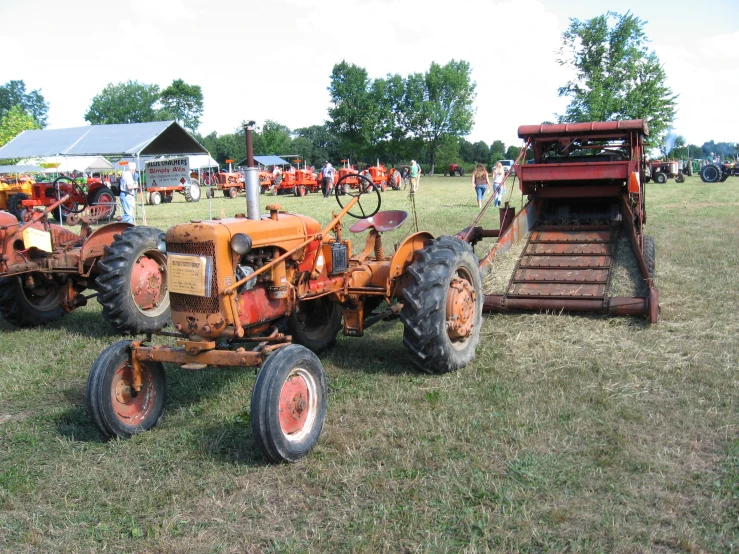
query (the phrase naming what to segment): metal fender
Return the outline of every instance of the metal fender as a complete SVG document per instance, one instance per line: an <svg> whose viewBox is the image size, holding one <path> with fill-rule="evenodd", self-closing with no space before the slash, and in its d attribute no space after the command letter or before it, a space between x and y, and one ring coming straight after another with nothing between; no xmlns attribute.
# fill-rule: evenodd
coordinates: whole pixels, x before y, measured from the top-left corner
<svg viewBox="0 0 739 554"><path fill-rule="evenodd" d="M413 253L422 249L427 241L435 239L429 232L417 232L406 237L404 241L400 244L392 258L388 278L388 287L392 280L405 273L406 268L413 260Z"/></svg>
<svg viewBox="0 0 739 554"><path fill-rule="evenodd" d="M91 258L101 257L104 253L104 247L111 245L114 239L114 235L121 234L125 229L134 226L128 223L118 222L105 225L95 230L85 239L80 252L80 261L83 265Z"/></svg>

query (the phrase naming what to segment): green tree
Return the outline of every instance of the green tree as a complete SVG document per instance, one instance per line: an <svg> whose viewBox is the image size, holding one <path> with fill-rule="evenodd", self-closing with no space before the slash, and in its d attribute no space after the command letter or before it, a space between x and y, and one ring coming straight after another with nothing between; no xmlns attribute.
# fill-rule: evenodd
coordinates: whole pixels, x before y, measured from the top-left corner
<svg viewBox="0 0 739 554"><path fill-rule="evenodd" d="M95 96L84 119L92 124L113 124L136 123L166 120L173 115L159 110L157 106L160 96L159 86L144 84L130 80L124 83L114 84L108 84L101 93Z"/></svg>
<svg viewBox="0 0 739 554"><path fill-rule="evenodd" d="M11 110L14 106L19 106L35 120L39 128L44 128L47 123L48 104L38 89L27 93L24 81L20 80L11 80L0 87L0 118Z"/></svg>
<svg viewBox="0 0 739 554"><path fill-rule="evenodd" d="M160 99L163 110L171 114L172 118L189 130L194 132L200 126L200 118L203 112L203 94L200 85L189 85L181 79L175 79L172 84L161 92Z"/></svg>
<svg viewBox="0 0 739 554"><path fill-rule="evenodd" d="M291 147L292 142L290 128L271 120L266 120L261 130L255 138L254 148L256 153L266 155L281 155L292 154ZM259 148L257 151L257 141Z"/></svg>
<svg viewBox="0 0 739 554"><path fill-rule="evenodd" d="M15 105L5 112L0 119L0 146L4 145L25 130L37 129L41 128L38 122L32 115L26 111L19 105Z"/></svg>
<svg viewBox="0 0 739 554"><path fill-rule="evenodd" d="M558 63L575 70L575 77L558 89L559 95L571 98L564 115L558 115L560 122L593 121L603 121L625 119L646 119L650 128L649 146L656 146L662 144L664 135L671 126L675 116L677 97L666 84L666 75L657 55L646 47L648 39L644 31L645 22L627 12L624 16L610 11L605 14L585 21L572 18L569 27L563 34Z"/></svg>
<svg viewBox="0 0 739 554"><path fill-rule="evenodd" d="M352 159L366 151L369 144L368 135L371 131L372 117L378 112L378 108L375 104L376 95L370 94L370 81L366 69L343 61L333 67L330 84L328 88L331 98L331 104L328 111L329 119L327 123L328 129L338 137L342 146Z"/></svg>
<svg viewBox="0 0 739 554"><path fill-rule="evenodd" d="M301 149L296 151L307 159L309 163L322 165L324 161L330 160L338 162L341 158L341 152L339 151L336 139L328 129L326 125L314 125L309 127L297 129L295 133L297 137L294 141L301 140L298 144L298 148L302 148L307 143L301 142L304 140L311 144L309 153L307 153Z"/></svg>
<svg viewBox="0 0 739 554"><path fill-rule="evenodd" d="M422 78L417 74L408 77L406 91L406 114L411 124L409 126L413 134L422 140L428 152L431 166L430 173L434 173L436 152L447 137L460 137L469 134L473 124L475 91L476 85L471 79L469 62L452 60L443 66L433 62Z"/></svg>

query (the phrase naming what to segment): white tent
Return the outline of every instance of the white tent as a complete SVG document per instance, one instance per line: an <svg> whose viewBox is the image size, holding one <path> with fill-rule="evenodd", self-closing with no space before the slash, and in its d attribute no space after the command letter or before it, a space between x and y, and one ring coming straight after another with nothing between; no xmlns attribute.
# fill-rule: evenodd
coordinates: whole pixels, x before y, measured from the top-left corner
<svg viewBox="0 0 739 554"><path fill-rule="evenodd" d="M36 158L29 160L38 165L44 164L49 165L54 165L59 172L83 171L87 173L105 171L112 171L114 168L112 164L102 156L48 156L50 157Z"/></svg>

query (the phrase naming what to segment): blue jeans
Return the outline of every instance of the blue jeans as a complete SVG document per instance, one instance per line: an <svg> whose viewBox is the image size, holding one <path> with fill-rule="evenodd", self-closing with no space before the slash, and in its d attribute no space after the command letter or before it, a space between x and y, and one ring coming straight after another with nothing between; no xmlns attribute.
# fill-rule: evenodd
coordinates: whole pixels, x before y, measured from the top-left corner
<svg viewBox="0 0 739 554"><path fill-rule="evenodd" d="M121 206L123 211L122 222L128 223L135 224L134 218L135 200L135 195L122 192L121 191L120 196Z"/></svg>
<svg viewBox="0 0 739 554"><path fill-rule="evenodd" d="M477 197L477 201L480 202L483 200L485 193L487 189L488 185L484 184L482 185L475 185L475 188Z"/></svg>

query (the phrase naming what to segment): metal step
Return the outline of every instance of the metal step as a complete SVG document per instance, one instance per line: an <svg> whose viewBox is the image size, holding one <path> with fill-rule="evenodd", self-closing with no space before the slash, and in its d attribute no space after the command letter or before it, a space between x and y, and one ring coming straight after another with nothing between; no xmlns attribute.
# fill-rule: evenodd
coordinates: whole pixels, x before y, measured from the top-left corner
<svg viewBox="0 0 739 554"><path fill-rule="evenodd" d="M539 298L543 297L577 299L604 299L609 286L615 244L618 237L618 228L607 226L588 226L587 228L546 226L533 229L509 284L506 296L510 298Z"/></svg>

